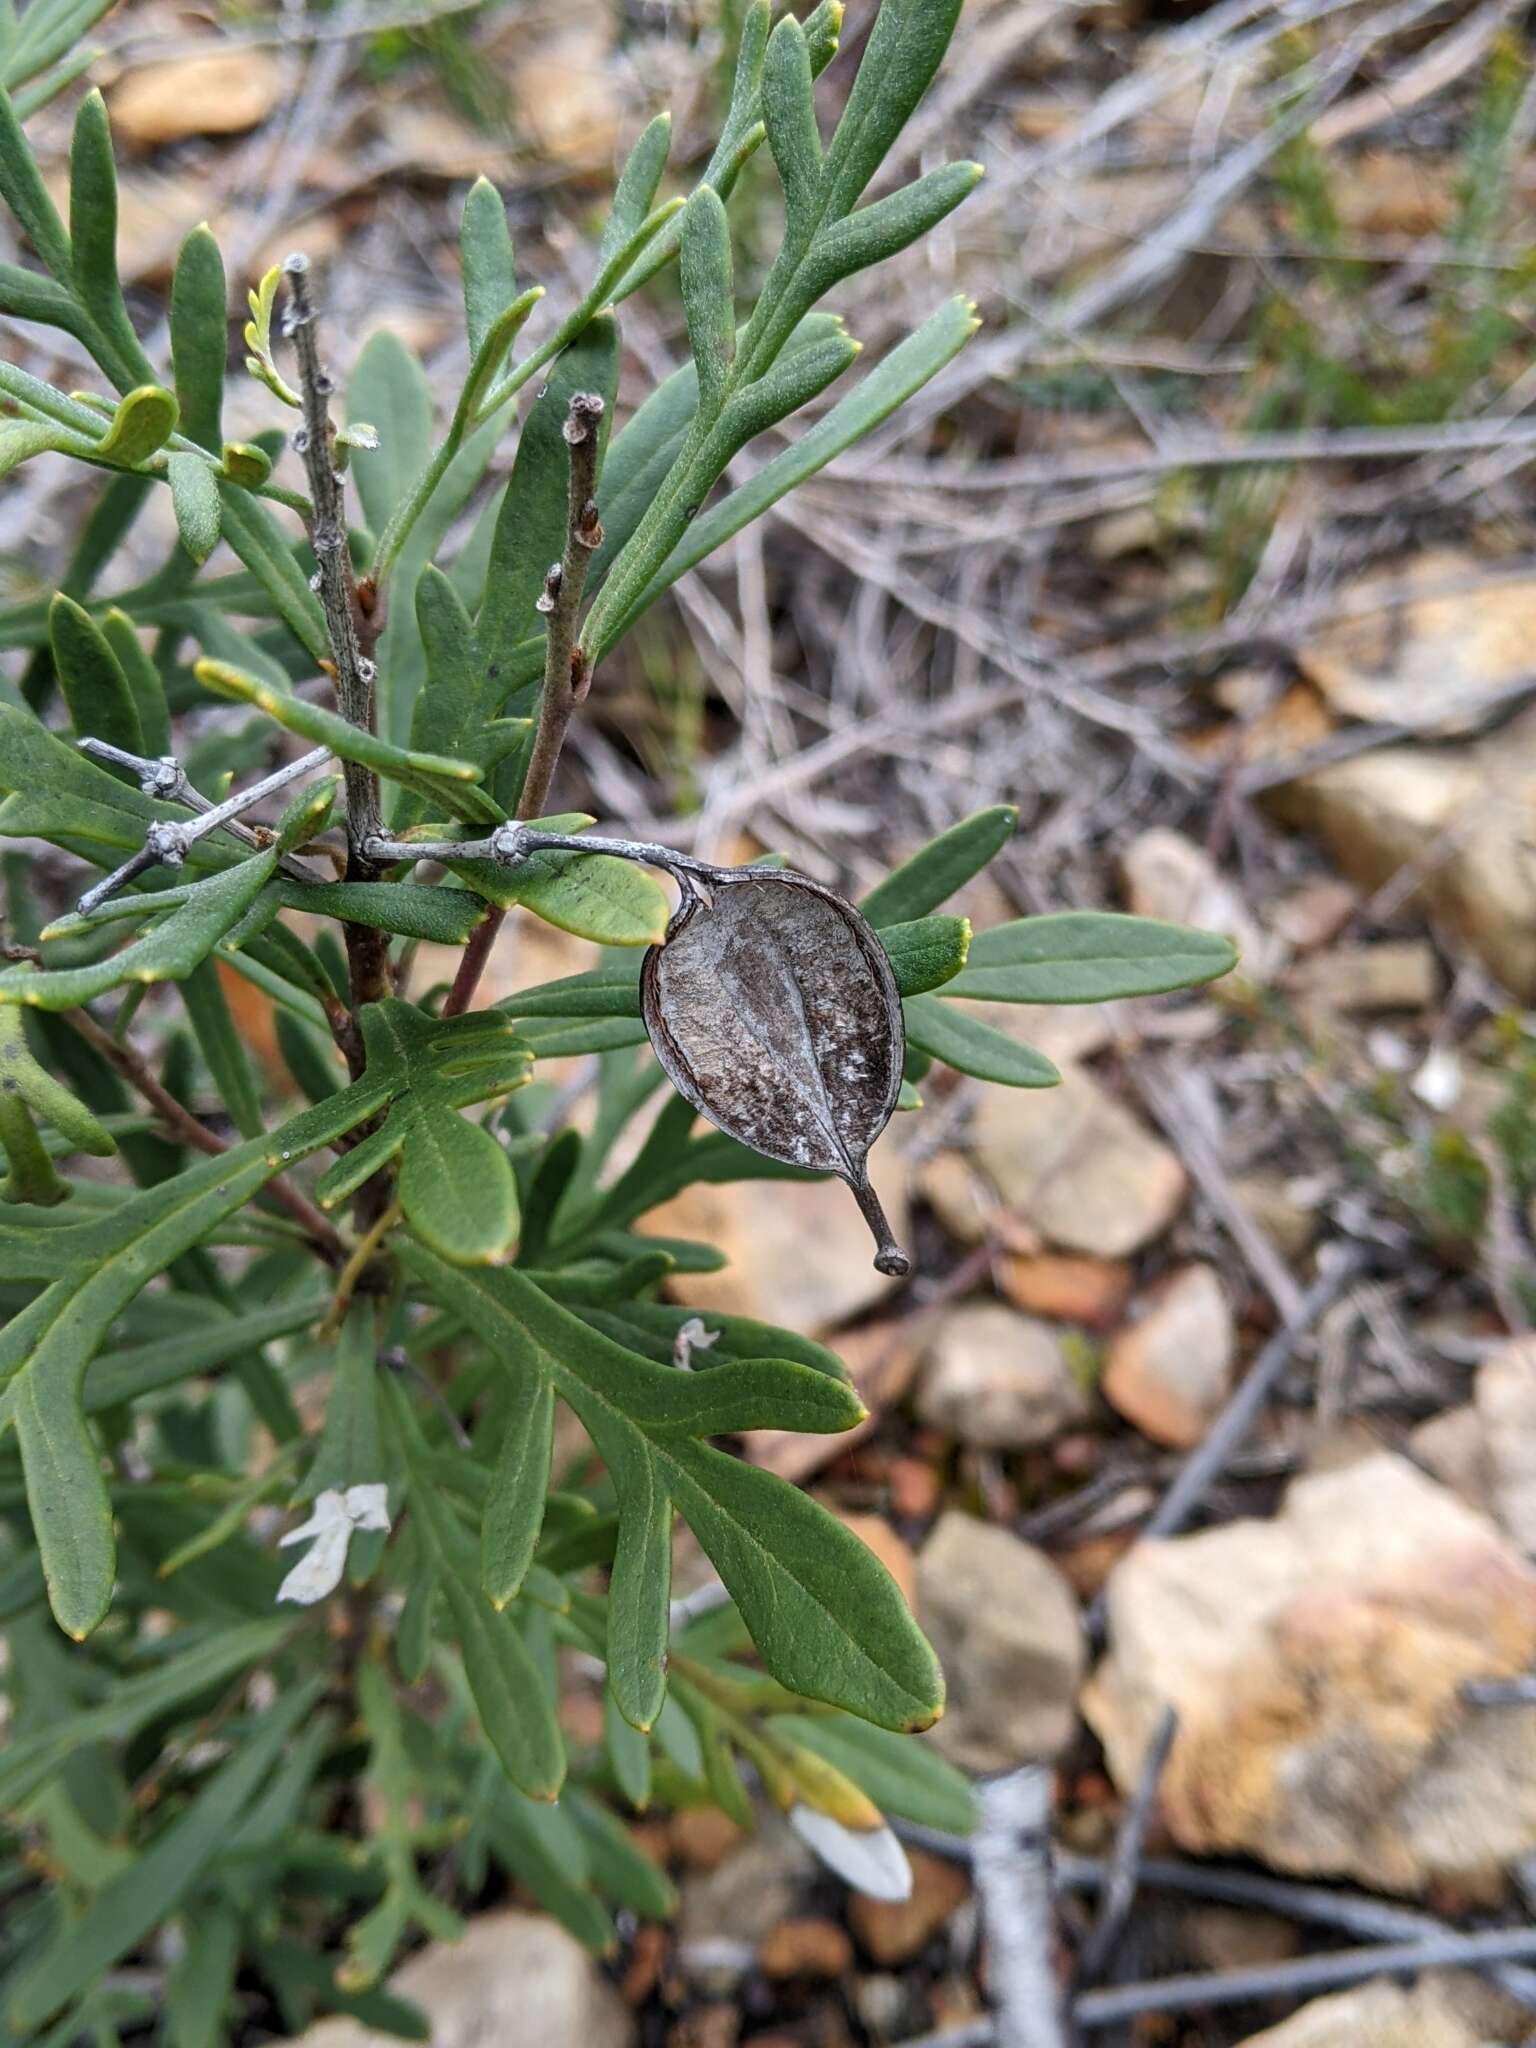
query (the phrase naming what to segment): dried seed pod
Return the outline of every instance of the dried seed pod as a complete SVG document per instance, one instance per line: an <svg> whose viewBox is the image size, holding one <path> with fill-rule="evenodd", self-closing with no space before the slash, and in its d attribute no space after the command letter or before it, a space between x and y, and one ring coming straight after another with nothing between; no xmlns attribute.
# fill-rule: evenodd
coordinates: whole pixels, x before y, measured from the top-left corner
<svg viewBox="0 0 1536 2048"><path fill-rule="evenodd" d="M711 872L703 885L683 873L684 896L663 940L646 953L641 976L642 1011L655 1055L678 1091L718 1128L771 1160L840 1176L851 1188L877 1241L876 1269L898 1275L909 1269L867 1176L867 1150L888 1122L900 1090L904 1052L902 1008L890 964L879 939L858 912L827 888L793 872L746 868Z"/></svg>

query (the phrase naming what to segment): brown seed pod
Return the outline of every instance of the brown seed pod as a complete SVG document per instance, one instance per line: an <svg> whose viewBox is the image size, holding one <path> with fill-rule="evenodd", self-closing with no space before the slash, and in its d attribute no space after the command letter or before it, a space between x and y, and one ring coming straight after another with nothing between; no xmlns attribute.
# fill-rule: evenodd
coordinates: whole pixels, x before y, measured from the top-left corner
<svg viewBox="0 0 1536 2048"><path fill-rule="evenodd" d="M682 873L683 898L662 942L647 950L640 979L643 1015L655 1055L677 1090L719 1129L771 1160L837 1175L849 1184L877 1241L876 1269L896 1276L909 1270L868 1178L867 1152L891 1116L900 1090L905 1043L901 1005L890 963L876 935L855 909L823 886L792 872L745 868L711 872L702 884Z"/></svg>

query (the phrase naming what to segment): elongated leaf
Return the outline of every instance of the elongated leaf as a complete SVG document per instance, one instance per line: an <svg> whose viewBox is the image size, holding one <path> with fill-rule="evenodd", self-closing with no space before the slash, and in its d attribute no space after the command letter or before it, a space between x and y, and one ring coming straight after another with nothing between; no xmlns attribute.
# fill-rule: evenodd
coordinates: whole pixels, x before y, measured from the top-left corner
<svg viewBox="0 0 1536 2048"><path fill-rule="evenodd" d="M72 1146L96 1156L109 1156L117 1149L115 1140L93 1113L34 1058L26 1042L19 1006L0 1003L0 1094L16 1099L53 1126Z"/></svg>
<svg viewBox="0 0 1536 2048"><path fill-rule="evenodd" d="M510 1613L497 1613L481 1590L471 1540L440 1499L427 1462L426 1447L401 1387L393 1381L386 1382L389 1409L411 1476L410 1503L412 1519L438 1570L463 1658L465 1673L486 1736L512 1783L532 1799L553 1800L566 1773L564 1750L553 1701Z"/></svg>
<svg viewBox="0 0 1536 2048"><path fill-rule="evenodd" d="M221 534L269 596L276 616L284 622L314 662L328 661L331 657L323 613L306 574L268 510L244 488L232 482L220 482Z"/></svg>
<svg viewBox="0 0 1536 2048"><path fill-rule="evenodd" d="M426 677L414 706L410 738L413 748L477 759L473 744L485 724L481 675L477 661L473 624L451 581L433 565L423 570L416 592L417 621L426 660ZM396 828L412 821L396 812Z"/></svg>
<svg viewBox="0 0 1536 2048"><path fill-rule="evenodd" d="M201 1327L148 1343L117 1349L97 1358L87 1370L83 1399L85 1413L99 1413L196 1374L207 1373L268 1341L290 1335L311 1326L330 1304L327 1292L310 1294L271 1308L213 1317Z"/></svg>
<svg viewBox="0 0 1536 2048"><path fill-rule="evenodd" d="M907 860L865 897L860 907L865 917L877 929L928 915L988 864L1013 835L1018 817L1016 806L999 805L980 811L945 831Z"/></svg>
<svg viewBox="0 0 1536 2048"><path fill-rule="evenodd" d="M429 461L432 450L433 412L431 389L420 361L399 337L385 328L371 335L360 354L347 394L348 423L370 422L380 435L377 449L358 449L351 460L368 523L375 533L382 532L392 512Z"/></svg>
<svg viewBox="0 0 1536 2048"><path fill-rule="evenodd" d="M968 1780L931 1748L843 1715L785 1715L772 1717L767 1725L796 1747L806 1749L844 1773L883 1810L919 1824L958 1835L970 1835L977 1822L976 1797Z"/></svg>
<svg viewBox="0 0 1536 2048"><path fill-rule="evenodd" d="M275 904L313 916L339 918L444 946L464 943L487 912L484 899L472 893L443 886L427 886L410 883L304 883L279 874L267 886ZM111 922L143 920L185 903L196 883L151 891L127 892L96 906L84 916L72 913L53 921L43 933L45 939L63 938Z"/></svg>
<svg viewBox="0 0 1536 2048"><path fill-rule="evenodd" d="M672 115L662 112L647 125L626 160L616 188L614 200L603 231L599 254L605 262L618 254L638 234L651 213L670 149L672 129Z"/></svg>
<svg viewBox="0 0 1536 2048"><path fill-rule="evenodd" d="M203 1635L188 1642L184 1638L163 1643L161 1660L139 1675L117 1681L99 1703L77 1708L67 1719L59 1716L26 1732L10 1735L0 1758L0 1803L13 1809L28 1800L42 1784L62 1770L70 1754L98 1742L124 1742L161 1717L208 1696L275 1651L292 1627L291 1621L263 1619Z"/></svg>
<svg viewBox="0 0 1536 2048"><path fill-rule="evenodd" d="M22 463L41 453L50 452L70 453L81 456L95 454L95 444L83 437L73 435L50 422L30 419L9 419L0 422L0 479L7 475Z"/></svg>
<svg viewBox="0 0 1536 2048"><path fill-rule="evenodd" d="M1223 936L1141 917L1101 912L1068 912L1018 920L986 930L975 938L964 969L945 991L956 997L1031 1003L1092 1002L1162 993L1200 985L1230 971L1239 956L1230 941Z"/></svg>
<svg viewBox="0 0 1536 2048"><path fill-rule="evenodd" d="M983 167L971 161L941 166L898 191L845 218L820 238L805 268L804 291L813 301L851 274L892 257L924 236L968 196L983 176Z"/></svg>
<svg viewBox="0 0 1536 2048"><path fill-rule="evenodd" d="M183 979L211 954L214 946L249 912L275 867L278 852L274 848L254 855L232 869L193 886L178 909L157 926L118 953L81 968L35 971L29 966L0 969L0 1000L53 1010L74 1008L125 982L147 983Z"/></svg>
<svg viewBox="0 0 1536 2048"><path fill-rule="evenodd" d="M85 609L60 592L49 608L49 635L58 677L76 734L96 737L135 753L142 753L145 743L136 699L114 650Z"/></svg>
<svg viewBox="0 0 1536 2048"><path fill-rule="evenodd" d="M296 1490L295 1499L309 1502L328 1489L344 1493L352 1486L378 1483L386 1472L380 1411L377 1316L373 1305L366 1302L353 1304L335 1340L331 1381L318 1449L306 1478Z"/></svg>
<svg viewBox="0 0 1536 2048"><path fill-rule="evenodd" d="M291 692L225 662L203 658L193 666L197 680L214 693L253 703L286 728L313 742L330 747L341 759L358 762L450 808L455 816L495 822L500 815L493 803L471 788L482 772L471 762L398 748L338 715L308 703Z"/></svg>
<svg viewBox="0 0 1536 2048"><path fill-rule="evenodd" d="M888 1726L925 1725L937 1713L943 1694L937 1668L902 1599L868 1550L807 1497L697 1441L698 1437L764 1425L816 1430L849 1427L863 1411L850 1389L822 1373L784 1361L735 1361L686 1375L661 1367L599 1335L552 1302L516 1268L454 1269L413 1245L405 1256L435 1297L470 1326L492 1353L550 1381L597 1440L620 1493L621 1517L638 1518L634 1571L649 1615L655 1609L643 1576L659 1519L654 1503L661 1494L674 1499L715 1563L774 1676L804 1696L822 1698ZM610 1664L616 1697L626 1717L645 1722L655 1694L643 1629L627 1622L622 1665Z"/></svg>
<svg viewBox="0 0 1536 2048"><path fill-rule="evenodd" d="M884 159L927 88L949 44L960 9L960 0L882 0L852 88L826 157L824 205L833 219L849 211Z"/></svg>
<svg viewBox="0 0 1536 2048"><path fill-rule="evenodd" d="M492 1134L450 1109L435 1106L421 1110L401 1147L399 1196L405 1216L417 1235L440 1254L456 1264L477 1265L502 1257L515 1240L518 1223L517 1191L508 1155Z"/></svg>
<svg viewBox="0 0 1536 2048"><path fill-rule="evenodd" d="M512 649L537 623L535 605L551 563L561 557L567 515L569 451L562 434L572 394L591 391L605 398L604 430L610 422L618 375L619 335L616 321L599 317L560 356L525 412L510 481L496 526L487 572L485 601L476 625L487 709L503 700L500 671Z"/></svg>
<svg viewBox="0 0 1536 2048"><path fill-rule="evenodd" d="M786 494L869 433L951 360L975 333L978 323L972 303L960 298L945 304L788 448L772 458L751 479L691 521L657 573L638 591L603 611L600 630L593 628L590 637L599 653L611 648L635 619L684 573L717 549Z"/></svg>
<svg viewBox="0 0 1536 2048"><path fill-rule="evenodd" d="M72 276L70 242L65 226L46 188L33 153L19 122L8 90L0 95L0 195L27 235L37 253L57 281L68 284Z"/></svg>
<svg viewBox="0 0 1536 2048"><path fill-rule="evenodd" d="M231 1907L217 1904L198 1916L188 1932L187 1947L167 1980L166 2011L170 2048L223 2048L226 2022L233 1997L235 1978L240 1958L240 1920Z"/></svg>
<svg viewBox="0 0 1536 2048"><path fill-rule="evenodd" d="M604 1694L604 1741L615 1780L624 1796L637 1811L643 1811L650 1805L652 1777L650 1739L627 1720L617 1706L613 1693L610 1687Z"/></svg>
<svg viewBox="0 0 1536 2048"><path fill-rule="evenodd" d="M171 750L171 726L162 677L140 639L130 617L114 606L104 616L100 628L124 675L135 706L146 754L157 757Z"/></svg>
<svg viewBox="0 0 1536 2048"><path fill-rule="evenodd" d="M260 1084L234 1020L215 961L206 958L181 980L182 998L209 1071L236 1129L248 1139L264 1131Z"/></svg>
<svg viewBox="0 0 1536 2048"><path fill-rule="evenodd" d="M707 183L696 189L685 210L680 248L680 279L690 344L698 380L700 403L706 418L717 412L723 400L735 352L732 264L728 224L723 203Z"/></svg>
<svg viewBox="0 0 1536 2048"><path fill-rule="evenodd" d="M762 87L763 122L784 190L789 233L797 237L809 233L821 183L821 143L816 118L810 54L804 31L793 15L787 15L777 24L767 46Z"/></svg>
<svg viewBox="0 0 1536 2048"><path fill-rule="evenodd" d="M106 108L100 92L92 89L82 101L76 117L70 157L70 226L71 276L76 292L92 320L94 351L120 391L151 381L154 371L138 341L124 303L117 267L118 201L110 129Z"/></svg>
<svg viewBox="0 0 1536 2048"><path fill-rule="evenodd" d="M168 457L167 469L176 521L181 542L195 563L201 564L211 554L219 539L221 512L217 476L208 462L189 452L175 452Z"/></svg>
<svg viewBox="0 0 1536 2048"><path fill-rule="evenodd" d="M222 449L222 406L227 354L227 283L219 244L205 223L193 229L182 243L172 281L170 329L176 391L183 433L218 457Z"/></svg>
<svg viewBox="0 0 1536 2048"><path fill-rule="evenodd" d="M1041 1054L934 995L920 995L906 999L903 1005L909 1044L952 1067L982 1079L1020 1087L1049 1087L1060 1081L1058 1070Z"/></svg>
<svg viewBox="0 0 1536 2048"><path fill-rule="evenodd" d="M482 1523L481 1578L484 1591L499 1612L518 1594L538 1543L549 1482L554 1416L554 1391L551 1382L528 1375L518 1387L504 1429Z"/></svg>
<svg viewBox="0 0 1536 2048"><path fill-rule="evenodd" d="M513 243L504 202L490 181L483 176L476 179L465 199L460 227L460 247L466 320L471 361L477 356L494 322L517 295Z"/></svg>
<svg viewBox="0 0 1536 2048"><path fill-rule="evenodd" d="M242 1810L260 1788L287 1739L319 1697L322 1683L317 1677L300 1685L267 1710L241 1747L217 1771L188 1807L135 1862L100 1890L80 1920L69 1927L22 1977L9 2004L12 2023L22 2028L38 2025L141 1942L191 1891Z"/></svg>

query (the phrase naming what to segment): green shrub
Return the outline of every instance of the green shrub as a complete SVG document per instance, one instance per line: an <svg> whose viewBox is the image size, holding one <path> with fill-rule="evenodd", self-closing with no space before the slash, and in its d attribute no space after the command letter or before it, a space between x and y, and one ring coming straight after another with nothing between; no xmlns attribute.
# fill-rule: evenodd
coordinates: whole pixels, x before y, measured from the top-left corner
<svg viewBox="0 0 1536 2048"><path fill-rule="evenodd" d="M310 279L297 261L252 293L247 367L271 392L275 429L242 446L223 439L227 280L211 234L187 237L171 290L169 383L134 332L116 270L115 166L101 97L80 104L67 226L46 191L11 99L0 96L0 186L39 266L0 268L0 310L72 334L100 369L100 390L70 394L1 365L0 463L61 451L105 475L55 597L0 612L0 636L25 661L0 701L0 832L99 871L75 911L44 924L25 851L6 856L10 924L0 976L0 1289L0 1596L11 1725L0 1768L4 2010L19 2036L107 2042L157 2017L178 2048L227 2039L254 2009L295 2028L327 2008L412 2036L421 2019L380 1985L403 1941L455 1931L460 1906L513 1879L598 1950L615 1907L663 1915L670 1891L615 1817L655 1798L749 1813L741 1766L842 1866L893 1884L884 1811L963 1828L968 1788L908 1735L941 1711L942 1677L898 1592L866 1549L808 1498L710 1442L755 1427L842 1430L863 1413L835 1355L784 1330L668 1305L666 1276L720 1265L712 1247L646 1236L645 1214L689 1183L801 1172L783 1159L814 1126L859 1189L861 1144L933 1059L1006 1085L1048 1085L1049 1063L950 1000L1080 1001L1194 985L1232 964L1226 942L1136 919L1071 913L971 933L941 906L1007 842L1012 811L982 811L916 854L854 911L769 869L708 872L660 849L582 852L583 816L544 817L562 736L604 656L681 574L873 427L955 355L976 324L968 303L947 303L743 485L716 491L735 453L847 373L857 346L818 302L841 278L918 240L976 181L958 164L857 207L947 47L959 0L885 0L840 124L822 147L811 83L836 50L834 0L799 24L755 0L719 145L687 197L658 202L670 145L664 116L642 134L620 177L590 290L517 362L509 355L540 294L518 288L503 202L483 179L466 197L461 244L471 370L446 410L414 356L386 334L366 347L335 430ZM789 993L762 1013L795 1127L762 1157L728 1132L765 1133L727 1077L697 1073L655 963L669 926L658 869L679 875L688 916L761 902L736 929L737 967ZM622 303L676 257L693 356L613 433ZM513 908L609 946L597 970L473 1007L490 939ZM751 307L736 304L726 199L765 137L783 186L783 242ZM0 67L11 88L59 86L86 6L35 0ZM267 998L301 1110L275 1111L227 1003L231 974ZM169 487L180 542L153 575L107 592L116 554L158 487ZM556 1706L570 1654L606 1669L606 1739L569 1757ZM729 1596L707 1613L669 1605L673 1509L691 1525ZM596 1055L596 1119L579 1134L539 1062ZM521 392L516 459L450 560L444 543L479 493ZM572 1407L597 1451L551 1472L556 1399ZM419 946L461 948L452 987L427 986ZM664 1086L646 1024L685 1086L630 1143ZM249 823L253 791L289 797L275 825ZM301 462L278 481L286 424ZM814 900L820 951L798 952Z"/></svg>

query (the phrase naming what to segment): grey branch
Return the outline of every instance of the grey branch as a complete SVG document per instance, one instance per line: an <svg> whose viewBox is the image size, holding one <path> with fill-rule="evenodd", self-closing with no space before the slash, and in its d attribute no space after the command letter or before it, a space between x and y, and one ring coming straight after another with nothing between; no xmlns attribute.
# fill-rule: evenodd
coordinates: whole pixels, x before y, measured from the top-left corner
<svg viewBox="0 0 1536 2048"><path fill-rule="evenodd" d="M290 255L283 265L290 295L283 330L293 344L305 422L292 441L304 461L314 512L311 539L317 562L317 582L336 670L335 681L338 708L349 722L365 731L375 730L374 663L362 653L358 628L358 596L349 553L343 487L335 462L329 400L334 386L319 357L306 256ZM363 848L381 828L378 783L371 770L349 761L344 767L348 819L349 875L354 879L373 878Z"/></svg>
<svg viewBox="0 0 1536 2048"><path fill-rule="evenodd" d="M332 760L330 750L321 746L214 806L189 784L182 766L172 757L144 758L89 737L78 742L82 751L131 769L138 776L142 792L159 800L182 803L199 815L189 821L155 821L147 828L144 846L80 897L77 908L85 916L139 875L156 866L180 867L193 844L220 828L230 832L248 846L260 848L263 843L257 832L238 823L239 814ZM317 878L301 864L285 856L282 865L294 878L311 883Z"/></svg>
<svg viewBox="0 0 1536 2048"><path fill-rule="evenodd" d="M1067 2036L1055 1967L1055 1927L1049 1827L1052 1803L1052 1772L1044 1765L1031 1765L980 1786L981 1821L973 1843L973 1871L987 1936L990 1982L997 2007L986 2036L999 2048L1066 2048Z"/></svg>
<svg viewBox="0 0 1536 2048"><path fill-rule="evenodd" d="M710 883L724 879L731 871L660 844L589 835L570 835L543 831L512 820L482 839L461 841L397 840L378 832L366 842L366 853L379 867L402 861L433 861L446 864L454 861L489 860L513 869L536 853L550 851L584 855L604 855L662 869L686 883Z"/></svg>

